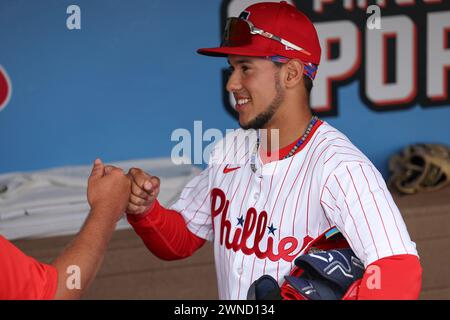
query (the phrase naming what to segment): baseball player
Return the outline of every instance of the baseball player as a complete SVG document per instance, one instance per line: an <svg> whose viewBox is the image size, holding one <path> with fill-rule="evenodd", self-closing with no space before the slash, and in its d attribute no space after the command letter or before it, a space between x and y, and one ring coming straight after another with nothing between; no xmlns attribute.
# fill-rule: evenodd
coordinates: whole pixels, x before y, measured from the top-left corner
<svg viewBox="0 0 450 320"><path fill-rule="evenodd" d="M165 260L180 259L190 256L208 240L213 242L219 293L220 299L245 299L252 283L263 275L269 275L281 283L294 267L294 260L310 242L334 227L340 231L364 266L365 272L358 290L358 299L417 299L421 288L421 268L415 245L411 240L402 217L389 192L381 175L368 158L343 134L326 122L312 115L309 105L309 95L320 61L321 49L316 31L310 20L300 11L285 2L254 4L243 11L239 17L228 19L222 45L216 48L198 49L199 54L228 57L231 72L226 89L234 95L241 128L229 134L214 147L208 167L185 187L178 201L166 210L157 200L160 183L159 179L134 167L129 173L133 178L132 190L127 211L129 221L150 251ZM278 139L272 136L277 131Z"/></svg>
<svg viewBox="0 0 450 320"><path fill-rule="evenodd" d="M129 196L131 181L120 169L109 166L105 167L100 160L96 160L88 182L88 199L91 209L90 213L79 233L70 245L55 260L52 264L44 264L26 255L0 235L0 300L53 299L78 299L86 290L94 278L100 266L110 238L115 228L116 223L126 208ZM70 266L79 266L79 288L68 287L66 283L72 274Z"/></svg>

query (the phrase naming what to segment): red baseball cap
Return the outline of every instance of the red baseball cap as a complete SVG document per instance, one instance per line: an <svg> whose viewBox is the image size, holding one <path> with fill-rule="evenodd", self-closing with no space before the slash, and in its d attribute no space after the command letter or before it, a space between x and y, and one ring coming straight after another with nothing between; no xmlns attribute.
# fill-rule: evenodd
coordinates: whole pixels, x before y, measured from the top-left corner
<svg viewBox="0 0 450 320"><path fill-rule="evenodd" d="M236 38L240 32L247 36L247 42L240 39L234 43L225 40L220 47L210 48L203 48L196 50L200 54L214 56L240 55L245 56L263 57L280 56L312 63L316 65L320 64L321 49L316 29L312 23L306 15L293 6L284 1L279 3L271 2L264 2L255 4L248 7L240 14L239 19L249 21L251 25L264 31L265 35L257 34L250 34L250 28L245 29L241 27L235 28L234 35L230 36ZM225 30L225 37L230 37L229 30ZM284 43L273 38L283 39ZM294 45L285 45L286 42ZM295 47L302 49L292 49ZM273 36L272 40L268 37Z"/></svg>

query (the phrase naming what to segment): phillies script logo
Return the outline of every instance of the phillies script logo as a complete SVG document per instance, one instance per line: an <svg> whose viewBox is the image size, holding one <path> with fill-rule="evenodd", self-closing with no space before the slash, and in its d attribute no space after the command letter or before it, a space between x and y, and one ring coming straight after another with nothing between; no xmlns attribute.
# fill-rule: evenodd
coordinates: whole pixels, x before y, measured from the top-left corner
<svg viewBox="0 0 450 320"><path fill-rule="evenodd" d="M0 65L0 111L4 109L8 103L11 95L11 84L8 76L5 70Z"/></svg>
<svg viewBox="0 0 450 320"><path fill-rule="evenodd" d="M273 224L268 228L268 219L267 212L263 211L258 214L255 208L249 208L245 216L245 220L242 227L236 227L233 235L231 235L232 229L232 223L226 219L230 203L226 198L225 194L221 189L215 188L211 191L212 203L212 219L221 214L220 231L220 244L225 245L227 249L231 249L236 252L240 250L247 255L255 254L258 258L263 259L268 258L275 262L281 259L290 262L302 251L298 249L298 240L294 237L290 236L282 239L278 242L277 249L277 253L273 252L274 246L274 238L270 235L274 229ZM248 238L254 234L254 240L253 245L249 247L247 243ZM260 245L263 241L267 242L266 249L261 250ZM266 233L270 234L266 239L265 237ZM243 219L237 219L242 221Z"/></svg>

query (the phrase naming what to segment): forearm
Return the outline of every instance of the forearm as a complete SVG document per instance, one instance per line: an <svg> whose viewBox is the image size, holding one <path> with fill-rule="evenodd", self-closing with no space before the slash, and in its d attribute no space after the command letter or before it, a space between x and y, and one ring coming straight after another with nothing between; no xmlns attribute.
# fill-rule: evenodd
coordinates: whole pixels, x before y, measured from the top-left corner
<svg viewBox="0 0 450 320"><path fill-rule="evenodd" d="M151 211L141 217L132 215L128 215L128 219L138 235L142 238L147 248L154 254L160 258L166 260L175 260L185 258L191 255L205 243L204 239L198 237L189 231L183 218L178 212L164 208L157 201Z"/></svg>
<svg viewBox="0 0 450 320"><path fill-rule="evenodd" d="M112 214L108 211L113 209L106 207L92 209L83 226L77 236L52 264L58 270L58 284L55 299L79 299L88 288L98 271L103 260L108 243L116 226L116 221L111 220ZM67 271L73 266L80 271L80 288L74 288L68 284L76 274L76 270L73 274Z"/></svg>

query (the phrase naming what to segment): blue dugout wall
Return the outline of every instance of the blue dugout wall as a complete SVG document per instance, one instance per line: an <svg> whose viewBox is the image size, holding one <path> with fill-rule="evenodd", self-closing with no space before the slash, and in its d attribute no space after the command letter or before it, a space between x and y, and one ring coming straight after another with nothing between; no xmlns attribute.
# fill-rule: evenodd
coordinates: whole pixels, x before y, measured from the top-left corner
<svg viewBox="0 0 450 320"><path fill-rule="evenodd" d="M169 157L177 141L171 141L171 134L178 128L185 128L194 136L194 121L202 121L202 133L211 127L224 131L237 127L237 122L226 109L227 99L223 92L222 70L227 67L226 60L199 56L196 52L197 48L217 45L220 41L222 22L226 16L253 1L192 0L188 1L142 0L124 1L0 0L0 172L26 171L65 165L88 164L98 156L108 162L127 159ZM322 24L321 33L326 37L323 60L332 62L357 52L352 61L342 61L341 75L323 71L332 66L319 67L319 73L328 74L329 79L322 79L330 88L316 87L317 97L326 104L317 104L320 116L344 132L375 164L387 177L387 162L390 156L408 144L419 142L450 143L450 112L448 71L450 67L450 12L447 1L412 1L410 5L399 6L393 1L381 7L381 32L386 29L386 35L372 36L365 23L373 16L355 2L352 8L343 6L343 2L293 1L307 12L315 23ZM373 104L366 84L371 81L367 74L376 71L368 60L369 40L384 39L374 50L378 50L392 84L400 81L403 67L410 56L415 77L413 86L405 99L385 98ZM329 30L338 30L341 21L346 21L351 29L356 31L355 41L343 42L346 38L331 34ZM76 5L79 10L79 22L73 16L78 12L70 5ZM438 71L430 76L430 68ZM330 99L322 99L325 93Z"/></svg>

